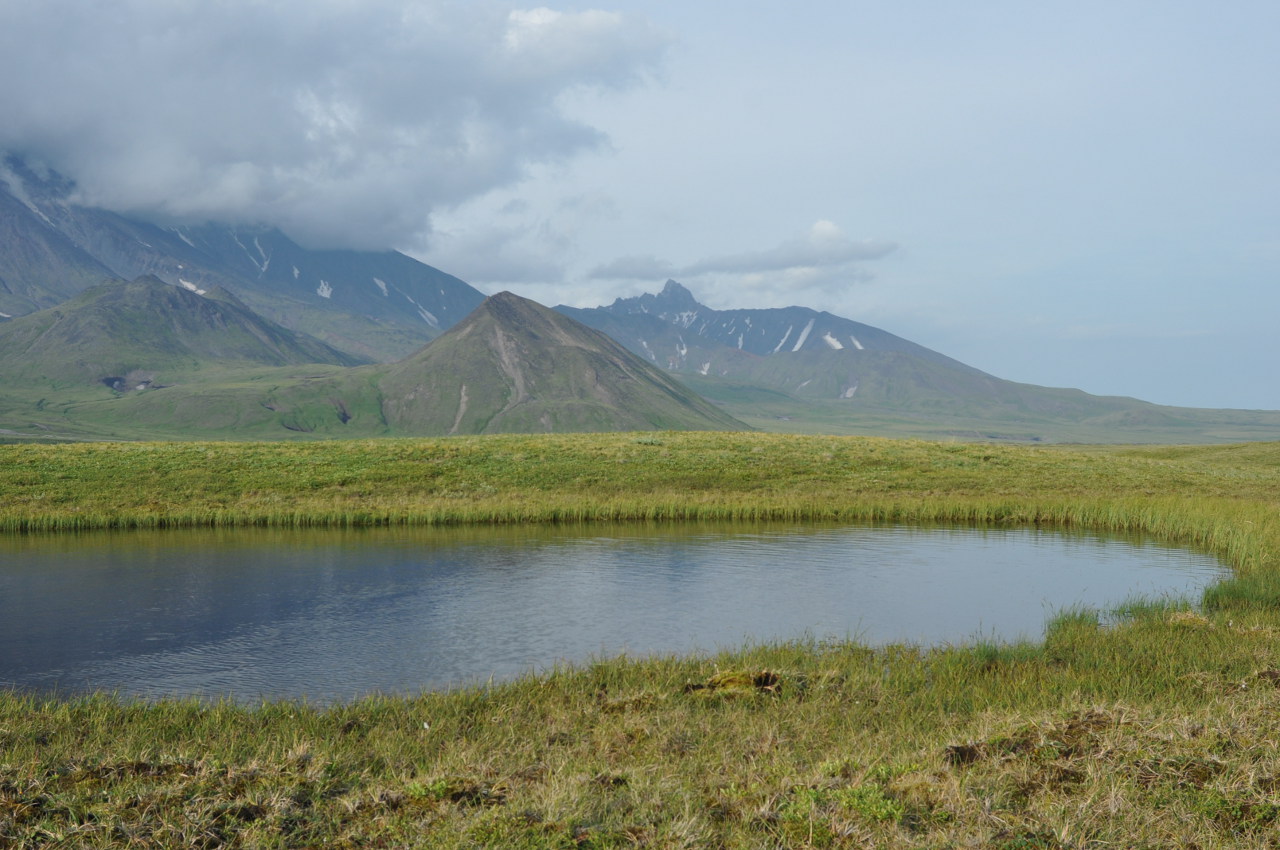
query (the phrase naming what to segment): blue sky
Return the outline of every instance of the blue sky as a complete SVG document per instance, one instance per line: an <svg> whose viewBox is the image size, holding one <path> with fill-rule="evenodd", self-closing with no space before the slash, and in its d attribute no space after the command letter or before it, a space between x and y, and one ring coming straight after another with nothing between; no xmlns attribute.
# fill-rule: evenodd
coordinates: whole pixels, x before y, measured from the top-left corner
<svg viewBox="0 0 1280 850"><path fill-rule="evenodd" d="M400 248L489 292L509 289L548 304L594 305L657 288L672 275L713 308L804 304L882 327L1004 378L1183 405L1280 409L1280 342L1273 328L1280 309L1280 5L1273 2L816 2L720 4L629 0L539 8L488 2L299 0L209 3L120 0L86 8L72 0L0 1L0 147L34 156L77 179L85 201L163 220L234 219L276 224L310 244Z"/></svg>

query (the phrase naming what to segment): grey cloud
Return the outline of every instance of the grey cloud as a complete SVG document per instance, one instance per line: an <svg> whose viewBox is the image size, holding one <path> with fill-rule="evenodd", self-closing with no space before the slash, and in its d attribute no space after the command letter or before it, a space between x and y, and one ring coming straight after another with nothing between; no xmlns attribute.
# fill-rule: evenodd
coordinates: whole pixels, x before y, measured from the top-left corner
<svg viewBox="0 0 1280 850"><path fill-rule="evenodd" d="M448 269L474 284L484 284L490 287L513 283L542 283L564 279L565 268L545 244L529 239L530 230L521 222L511 224L493 224L456 233L438 233L433 237L431 252L421 258L426 262Z"/></svg>
<svg viewBox="0 0 1280 850"><path fill-rule="evenodd" d="M823 220L815 223L807 234L785 242L774 248L700 260L681 268L651 255L621 257L596 267L587 273L588 280L660 280L670 277L733 276L740 286L757 289L775 288L832 290L872 279L871 275L855 264L882 258L897 249L896 243L880 240L851 240L833 223Z"/></svg>
<svg viewBox="0 0 1280 850"><path fill-rule="evenodd" d="M668 278L678 273L673 265L651 255L622 257L596 267L587 273L587 278L595 280L652 280Z"/></svg>
<svg viewBox="0 0 1280 850"><path fill-rule="evenodd" d="M603 145L602 133L569 117L558 108L559 96L582 86L618 88L634 85L661 61L668 40L646 23L613 13L514 10L494 3L441 0L278 0L274 2L158 3L148 0L87 4L74 0L0 3L0 148L39 159L77 181L83 202L168 220L228 219L276 224L303 241L353 247L390 247L420 241L430 230L430 213L519 180L531 164L561 160Z"/></svg>
<svg viewBox="0 0 1280 850"><path fill-rule="evenodd" d="M746 274L783 271L791 269L839 267L857 262L880 259L898 248L895 243L879 240L848 240L832 222L820 221L804 236L783 243L774 248L704 259L682 269L685 275L698 275L710 273L729 273Z"/></svg>

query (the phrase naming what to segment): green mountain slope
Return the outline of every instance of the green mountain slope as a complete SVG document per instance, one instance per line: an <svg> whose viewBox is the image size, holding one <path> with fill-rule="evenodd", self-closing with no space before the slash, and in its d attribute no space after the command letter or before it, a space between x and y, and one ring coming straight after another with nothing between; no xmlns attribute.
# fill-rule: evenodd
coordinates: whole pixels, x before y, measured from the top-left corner
<svg viewBox="0 0 1280 850"><path fill-rule="evenodd" d="M242 365L274 366L305 363L357 365L358 359L263 319L225 292L214 291L203 296L147 277L130 282L119 281L95 287L56 307L19 317L0 325L0 372L9 380L50 382L51 386L104 384L115 391L132 390L169 382L177 377L208 368Z"/></svg>
<svg viewBox="0 0 1280 850"><path fill-rule="evenodd" d="M665 374L640 360L608 337L533 302L506 292L488 298L471 316L413 356L389 368L379 384L383 392L385 415L390 428L426 433L469 433L632 430L637 429L740 429L744 426Z"/></svg>
<svg viewBox="0 0 1280 850"><path fill-rule="evenodd" d="M649 366L603 335L536 304L506 293L487 299L464 321L401 363L350 366L351 358L260 318L228 296L199 295L149 279L94 289L65 305L0 325L0 437L189 439L194 438L268 439L525 432L661 429L741 429L746 427L663 373Z"/></svg>

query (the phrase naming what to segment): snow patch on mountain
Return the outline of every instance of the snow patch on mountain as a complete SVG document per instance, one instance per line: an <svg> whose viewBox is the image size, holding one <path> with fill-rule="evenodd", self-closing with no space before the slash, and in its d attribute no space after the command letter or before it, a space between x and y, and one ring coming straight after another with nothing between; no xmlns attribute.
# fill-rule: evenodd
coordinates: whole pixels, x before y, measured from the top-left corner
<svg viewBox="0 0 1280 850"><path fill-rule="evenodd" d="M319 286L317 287L316 292L320 297L329 299L334 291L332 286L327 281L322 279Z"/></svg>
<svg viewBox="0 0 1280 850"><path fill-rule="evenodd" d="M422 319L433 327L439 328L439 323L437 317L429 311L424 308L413 298L406 295L405 297L414 305Z"/></svg>
<svg viewBox="0 0 1280 850"><path fill-rule="evenodd" d="M265 274L269 266L271 258L263 249L258 238L254 237L254 244L258 251L262 259L262 263L259 265L260 275Z"/></svg>
<svg viewBox="0 0 1280 850"><path fill-rule="evenodd" d="M678 324L687 329L696 319L699 314L695 311L687 311L676 314L672 321L674 324Z"/></svg>
<svg viewBox="0 0 1280 850"><path fill-rule="evenodd" d="M792 349L793 352L799 351L803 345L813 328L816 321L816 319L810 319L805 328L804 328Z"/></svg>
<svg viewBox="0 0 1280 850"><path fill-rule="evenodd" d="M231 235L236 244L244 251L245 255L255 267L259 270L260 274L265 273L266 269L265 265L246 247L237 234L233 231ZM263 250L255 237L254 242L261 256Z"/></svg>
<svg viewBox="0 0 1280 850"><path fill-rule="evenodd" d="M831 348L835 350L843 350L844 345L829 332L828 332L823 335L822 340Z"/></svg>

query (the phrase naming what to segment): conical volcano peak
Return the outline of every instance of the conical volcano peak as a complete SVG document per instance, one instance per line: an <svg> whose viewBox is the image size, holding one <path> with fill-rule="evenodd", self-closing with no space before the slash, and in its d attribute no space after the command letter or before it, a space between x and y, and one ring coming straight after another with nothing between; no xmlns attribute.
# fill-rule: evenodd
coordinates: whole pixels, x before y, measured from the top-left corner
<svg viewBox="0 0 1280 850"><path fill-rule="evenodd" d="M480 310L496 315L529 312L537 312L545 309L536 302L518 295L509 291L502 291L486 297L480 306Z"/></svg>
<svg viewBox="0 0 1280 850"><path fill-rule="evenodd" d="M467 335L480 328L502 333L510 337L523 337L554 340L559 344L593 346L599 344L593 331L589 338L583 334L589 330L537 302L505 290L489 296L468 316L451 329L450 334Z"/></svg>
<svg viewBox="0 0 1280 850"><path fill-rule="evenodd" d="M533 301L506 291L488 297L473 313L411 357L389 368L379 386L385 419L393 429L423 433L463 434L467 433L661 429L739 429L745 427L605 335Z"/></svg>

